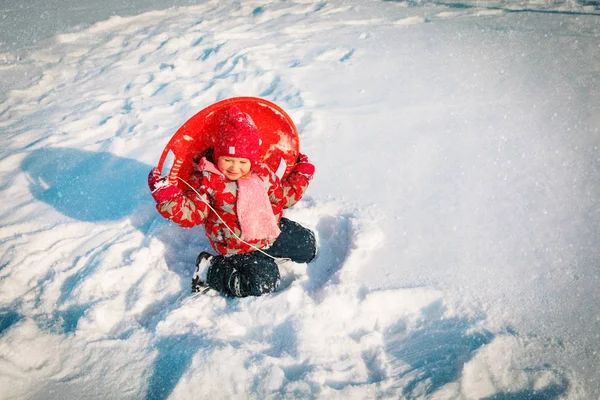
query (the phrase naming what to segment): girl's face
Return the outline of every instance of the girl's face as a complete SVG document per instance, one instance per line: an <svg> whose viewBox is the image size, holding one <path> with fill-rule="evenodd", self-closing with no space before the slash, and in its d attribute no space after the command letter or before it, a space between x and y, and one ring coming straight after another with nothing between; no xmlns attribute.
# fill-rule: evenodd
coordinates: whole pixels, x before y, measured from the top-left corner
<svg viewBox="0 0 600 400"><path fill-rule="evenodd" d="M217 165L218 169L230 180L236 180L245 176L249 173L251 168L251 164L249 160L245 158L239 158L224 156L218 157Z"/></svg>

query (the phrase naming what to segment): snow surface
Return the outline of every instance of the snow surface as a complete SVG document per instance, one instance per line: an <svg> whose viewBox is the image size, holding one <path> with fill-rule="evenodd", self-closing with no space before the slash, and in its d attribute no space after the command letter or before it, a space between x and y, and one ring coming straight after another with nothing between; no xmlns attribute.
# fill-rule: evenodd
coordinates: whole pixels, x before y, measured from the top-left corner
<svg viewBox="0 0 600 400"><path fill-rule="evenodd" d="M386 1L257 1L205 2L189 7L172 8L83 24L27 46L5 46L0 71L4 92L0 109L3 144L0 155L0 399L278 398L599 399L600 301L600 12L597 2L515 2L421 3ZM147 191L146 176L174 131L198 110L218 100L243 94L274 100L294 118L301 133L302 150L315 162L318 171L306 197L286 215L318 232L319 256L311 265L283 264L280 291L260 298L231 299L216 295L189 297L194 257L210 247L200 227L186 231L160 218ZM11 38L9 20L16 10L7 6L2 12L4 37ZM50 31L63 25L34 27L40 21L25 18L34 30ZM74 21L81 12L68 4L64 13ZM90 2L86 9L103 13Z"/></svg>

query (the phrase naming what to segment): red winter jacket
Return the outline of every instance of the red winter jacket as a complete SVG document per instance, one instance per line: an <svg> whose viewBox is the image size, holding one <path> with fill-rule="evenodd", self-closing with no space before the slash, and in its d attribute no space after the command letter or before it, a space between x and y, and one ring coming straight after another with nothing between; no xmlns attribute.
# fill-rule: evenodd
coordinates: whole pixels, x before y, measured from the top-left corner
<svg viewBox="0 0 600 400"><path fill-rule="evenodd" d="M206 170L195 172L188 183L197 190L198 194L191 190L180 193L170 200L157 204L157 209L162 216L185 228L189 228L204 223L206 235L209 239L214 250L223 255L247 253L256 250L241 242L231 232L207 205L204 201L208 202L238 237L242 236L237 211L237 181L228 180L225 176ZM296 171L292 171L283 181L265 164L257 163L251 171L263 180L277 223L280 221L283 209L291 207L301 199L308 186L311 175ZM262 239L258 240L245 240L249 243L260 249L270 246L276 239Z"/></svg>

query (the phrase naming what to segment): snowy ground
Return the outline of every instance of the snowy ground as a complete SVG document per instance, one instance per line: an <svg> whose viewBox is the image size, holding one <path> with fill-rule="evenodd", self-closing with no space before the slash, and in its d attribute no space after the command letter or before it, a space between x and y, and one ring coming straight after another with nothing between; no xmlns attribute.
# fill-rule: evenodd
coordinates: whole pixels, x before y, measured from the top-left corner
<svg viewBox="0 0 600 400"><path fill-rule="evenodd" d="M600 263L600 9L597 2L410 3L391 1L272 1L210 2L143 13L155 5L139 2L139 16L129 8L118 18L90 1L78 28L69 23L39 26L41 40L21 45L8 34L15 8L3 9L0 123L4 141L0 155L0 393L1 399L99 398L321 398L599 399ZM188 297L194 257L209 246L200 228L185 231L159 218L146 188L146 176L174 131L198 110L220 99L241 95L260 96L276 102L294 118L301 133L301 148L317 165L317 174L306 198L286 215L317 231L320 254L311 265L284 265L282 288L271 296L231 300L220 296ZM80 12L66 1L64 21L76 21ZM38 24L31 6L22 20Z"/></svg>

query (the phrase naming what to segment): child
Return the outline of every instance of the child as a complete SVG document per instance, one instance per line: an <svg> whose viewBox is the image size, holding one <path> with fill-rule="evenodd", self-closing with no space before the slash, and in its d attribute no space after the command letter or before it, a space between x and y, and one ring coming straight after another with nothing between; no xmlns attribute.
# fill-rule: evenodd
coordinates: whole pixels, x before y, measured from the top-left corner
<svg viewBox="0 0 600 400"><path fill-rule="evenodd" d="M197 170L188 182L195 190L181 190L178 186L169 184L156 168L149 173L148 184L157 203L157 209L162 216L186 228L200 224L204 224L206 234L213 248L219 255L213 256L203 251L196 260L196 270L192 282L192 291L203 293L210 288L235 297L259 296L277 289L280 277L275 258L287 258L299 263L308 263L316 256L316 240L313 232L282 216L283 209L291 207L301 199L314 173L314 167L305 155L301 154L289 175L283 181L265 164L259 162L259 132L250 116L234 106L229 109L220 125L212 161L204 157L199 161Z"/></svg>

